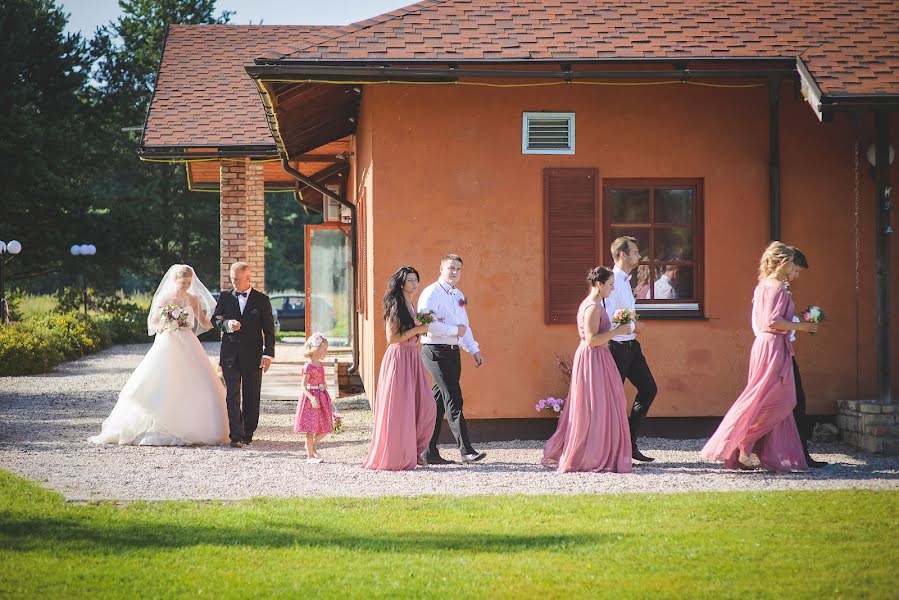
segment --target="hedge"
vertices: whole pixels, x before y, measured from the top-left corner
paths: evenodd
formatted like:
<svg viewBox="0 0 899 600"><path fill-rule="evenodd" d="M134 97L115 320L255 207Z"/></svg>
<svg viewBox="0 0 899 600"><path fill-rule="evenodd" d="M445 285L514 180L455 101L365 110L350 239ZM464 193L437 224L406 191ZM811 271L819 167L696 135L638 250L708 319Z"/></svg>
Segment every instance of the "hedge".
<svg viewBox="0 0 899 600"><path fill-rule="evenodd" d="M0 376L28 375L47 372L61 362L71 360L105 349L113 344L145 342L153 341L147 334L145 317L116 314L103 314L99 316L89 316L74 312L48 313L26 319L10 326L0 326Z"/></svg>

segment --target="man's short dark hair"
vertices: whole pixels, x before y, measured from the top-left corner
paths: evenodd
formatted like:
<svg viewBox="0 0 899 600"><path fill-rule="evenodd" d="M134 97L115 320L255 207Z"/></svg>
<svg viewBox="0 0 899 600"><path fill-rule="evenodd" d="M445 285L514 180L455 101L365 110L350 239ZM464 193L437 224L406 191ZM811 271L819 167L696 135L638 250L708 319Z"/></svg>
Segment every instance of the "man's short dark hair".
<svg viewBox="0 0 899 600"><path fill-rule="evenodd" d="M794 246L789 247L793 250L794 256L792 262L797 266L804 269L808 269L809 267L807 258L803 252L799 249Z"/></svg>
<svg viewBox="0 0 899 600"><path fill-rule="evenodd" d="M464 264L462 259L459 255L450 253L445 255L441 258L440 265L447 261L457 261L461 264Z"/></svg>

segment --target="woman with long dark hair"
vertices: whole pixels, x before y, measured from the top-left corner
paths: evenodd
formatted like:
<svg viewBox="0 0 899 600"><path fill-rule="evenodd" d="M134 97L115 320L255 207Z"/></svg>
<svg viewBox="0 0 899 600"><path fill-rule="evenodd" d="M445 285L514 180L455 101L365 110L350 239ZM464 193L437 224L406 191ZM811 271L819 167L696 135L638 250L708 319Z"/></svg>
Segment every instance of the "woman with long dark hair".
<svg viewBox="0 0 899 600"><path fill-rule="evenodd" d="M413 298L419 287L419 273L412 267L406 265L391 275L383 302L384 308L385 330L388 346L381 364L374 407L375 417L370 451L362 467L373 470L409 470L426 464L420 454L427 448L435 424L436 408L420 353L419 336L428 333L429 325L417 321Z"/></svg>
<svg viewBox="0 0 899 600"><path fill-rule="evenodd" d="M555 432L545 446L542 464L559 472L586 471L632 472L632 457L631 439L627 416L627 404L619 372L607 343L616 335L603 303L614 288L615 280L612 271L604 267L596 267L589 272L587 280L591 291L578 308L576 319L580 342L573 359L570 389Z"/></svg>

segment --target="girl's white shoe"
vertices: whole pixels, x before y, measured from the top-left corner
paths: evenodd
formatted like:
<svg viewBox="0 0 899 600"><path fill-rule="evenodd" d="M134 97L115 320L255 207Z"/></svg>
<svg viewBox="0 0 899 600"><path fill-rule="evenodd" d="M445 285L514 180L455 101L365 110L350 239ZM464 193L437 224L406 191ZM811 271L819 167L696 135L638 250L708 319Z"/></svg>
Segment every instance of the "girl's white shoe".
<svg viewBox="0 0 899 600"><path fill-rule="evenodd" d="M311 464L315 464L323 462L322 458L318 456L315 456L307 458L306 462Z"/></svg>

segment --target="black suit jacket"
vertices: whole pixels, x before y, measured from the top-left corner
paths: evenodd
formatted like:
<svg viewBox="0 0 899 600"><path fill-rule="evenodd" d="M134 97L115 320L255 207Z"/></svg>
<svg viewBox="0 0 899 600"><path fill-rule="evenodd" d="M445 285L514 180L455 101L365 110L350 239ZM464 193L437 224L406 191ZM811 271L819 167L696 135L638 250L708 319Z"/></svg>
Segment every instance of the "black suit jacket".
<svg viewBox="0 0 899 600"><path fill-rule="evenodd" d="M221 291L212 319L213 324L222 332L222 338L219 364L224 367L232 367L239 363L241 369L259 368L263 354L274 358L275 335L271 304L267 295L251 288L243 314L241 314L238 299L233 290ZM241 324L240 331L228 334L226 324L227 320L238 320Z"/></svg>

